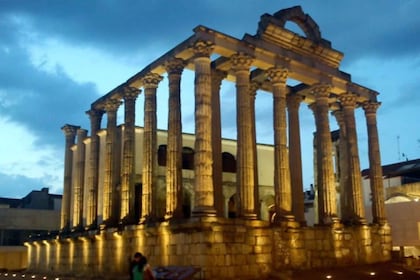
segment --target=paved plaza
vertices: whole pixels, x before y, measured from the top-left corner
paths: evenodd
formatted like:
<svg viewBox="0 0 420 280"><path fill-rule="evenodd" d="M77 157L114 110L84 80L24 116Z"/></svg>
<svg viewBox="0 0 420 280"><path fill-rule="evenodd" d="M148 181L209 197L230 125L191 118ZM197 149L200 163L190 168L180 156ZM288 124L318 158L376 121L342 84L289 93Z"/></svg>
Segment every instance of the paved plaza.
<svg viewBox="0 0 420 280"><path fill-rule="evenodd" d="M375 264L336 268L329 268L315 269L300 271L293 271L277 273L273 273L267 280L322 280L326 279L355 280L362 280L367 279L371 280L375 279L380 280L395 280L399 279L410 280L416 280L420 279L420 268L416 269L412 268L408 269L399 264L393 263L381 263L379 264ZM3 272L0 275L0 280L5 279L42 279L65 280L69 280L82 279L77 277L60 277L52 275L31 274L26 272L11 272L7 273ZM195 278L171 277L156 278L157 280L172 279L172 280L205 279L204 275L196 274ZM111 279L128 280L128 277L120 277ZM83 278L83 279L98 280L104 278ZM221 275L219 279L224 279Z"/></svg>

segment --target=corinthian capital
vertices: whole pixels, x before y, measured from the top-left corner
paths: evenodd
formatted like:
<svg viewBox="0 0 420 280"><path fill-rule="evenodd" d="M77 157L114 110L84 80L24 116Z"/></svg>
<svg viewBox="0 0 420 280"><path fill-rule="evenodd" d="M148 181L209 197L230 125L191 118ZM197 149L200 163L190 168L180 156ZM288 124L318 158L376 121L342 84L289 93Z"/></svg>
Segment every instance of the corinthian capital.
<svg viewBox="0 0 420 280"><path fill-rule="evenodd" d="M266 71L266 75L268 79L273 85L278 84L285 84L288 76L288 71L286 68L282 68L274 67L276 68L271 68Z"/></svg>
<svg viewBox="0 0 420 280"><path fill-rule="evenodd" d="M345 107L349 107L354 108L356 107L356 103L357 99L355 95L350 93L346 93L339 96L339 100L342 106Z"/></svg>
<svg viewBox="0 0 420 280"><path fill-rule="evenodd" d="M120 105L121 105L121 101L117 99L107 99L104 104L104 108L106 112L113 112L117 111Z"/></svg>
<svg viewBox="0 0 420 280"><path fill-rule="evenodd" d="M140 94L141 90L135 87L124 87L122 90L122 95L125 101L130 100L135 100L139 94Z"/></svg>
<svg viewBox="0 0 420 280"><path fill-rule="evenodd" d="M377 111L381 104L380 102L369 101L362 103L362 107L364 110L366 115L375 115Z"/></svg>
<svg viewBox="0 0 420 280"><path fill-rule="evenodd" d="M200 41L196 41L191 47L196 57L210 57L211 53L212 53L214 48L213 43L212 43L208 41L198 40Z"/></svg>
<svg viewBox="0 0 420 280"><path fill-rule="evenodd" d="M146 76L142 78L142 83L145 89L146 88L157 88L159 83L163 78L163 77L155 73L149 72L151 73L146 74Z"/></svg>
<svg viewBox="0 0 420 280"><path fill-rule="evenodd" d="M250 66L251 67L253 60L249 55L242 53L236 53L230 57L231 64L234 71L245 71L243 70L249 71Z"/></svg>
<svg viewBox="0 0 420 280"><path fill-rule="evenodd" d="M326 84L317 84L312 87L310 91L316 98L316 99L327 98L327 100L330 94L331 86Z"/></svg>
<svg viewBox="0 0 420 280"><path fill-rule="evenodd" d="M65 136L75 137L74 136L76 135L77 131L80 127L80 126L71 125L67 124L66 124L60 129L64 132Z"/></svg>
<svg viewBox="0 0 420 280"><path fill-rule="evenodd" d="M166 61L164 65L166 70L168 74L176 74L181 75L185 66L185 62L183 59L177 58L173 58L167 61Z"/></svg>
<svg viewBox="0 0 420 280"><path fill-rule="evenodd" d="M85 112L89 117L91 119L99 119L103 116L104 112L103 110L99 109L91 109Z"/></svg>

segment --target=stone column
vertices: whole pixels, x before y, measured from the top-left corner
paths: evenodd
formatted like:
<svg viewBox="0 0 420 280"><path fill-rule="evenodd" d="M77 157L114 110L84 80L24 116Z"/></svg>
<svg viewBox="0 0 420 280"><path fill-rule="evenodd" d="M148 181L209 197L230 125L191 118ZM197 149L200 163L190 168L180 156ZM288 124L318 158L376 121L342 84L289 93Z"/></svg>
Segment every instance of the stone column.
<svg viewBox="0 0 420 280"><path fill-rule="evenodd" d="M73 193L73 225L73 229L78 231L82 229L83 215L83 200L84 188L85 166L85 145L83 142L87 136L87 130L78 128L77 131L77 140L76 159L72 159L76 161L76 173L75 171L76 176L74 179L73 188L74 186Z"/></svg>
<svg viewBox="0 0 420 280"><path fill-rule="evenodd" d="M330 86L326 85L318 85L313 87L311 91L315 98L315 102L310 107L314 112L316 128L317 166L317 179L318 201L318 209L319 225L327 225L336 224L339 222L337 215L336 195L332 155L332 143L328 116L329 108L329 104Z"/></svg>
<svg viewBox="0 0 420 280"><path fill-rule="evenodd" d="M157 132L156 99L156 93L158 85L162 78L160 75L153 73L149 73L144 77L142 81L144 89L145 98L144 103L144 116L143 149L143 162L142 185L142 204L141 218L140 222L144 223L155 218L156 210L156 183L157 161Z"/></svg>
<svg viewBox="0 0 420 280"><path fill-rule="evenodd" d="M295 93L287 95L288 123L289 145L289 155L290 175L292 194L292 213L295 218L300 224L305 225L306 223L304 213L304 197L302 175L301 141L300 131L299 108L303 98Z"/></svg>
<svg viewBox="0 0 420 280"><path fill-rule="evenodd" d="M372 197L372 205L373 223L380 224L387 224L386 217L384 199L384 193L383 178L380 154L379 140L378 133L376 115L377 110L381 103L373 102L367 102L363 104L363 108L365 112L368 134L369 162L369 172L370 182Z"/></svg>
<svg viewBox="0 0 420 280"><path fill-rule="evenodd" d="M124 123L123 146L122 171L121 193L120 214L120 224L133 224L135 215L134 202L135 192L134 181L135 169L134 171L135 163L135 103L140 91L139 89L132 87L125 87L122 92L122 96L124 100L125 117Z"/></svg>
<svg viewBox="0 0 420 280"><path fill-rule="evenodd" d="M211 43L203 41L196 41L192 48L195 55L194 59L195 75L195 143L194 166L195 177L194 179L195 201L192 213L195 217L206 216L215 216L216 214L214 199L213 170L212 131L211 82L211 75L210 58L213 48Z"/></svg>
<svg viewBox="0 0 420 280"><path fill-rule="evenodd" d="M255 219L257 218L255 194L255 184L254 155L253 150L255 147L256 143L252 141L253 129L255 123L252 124L250 94L250 67L252 63L252 58L247 55L240 53L238 53L231 56L232 69L236 77L237 105L237 187L237 192L239 199L239 216L248 219Z"/></svg>
<svg viewBox="0 0 420 280"><path fill-rule="evenodd" d="M168 75L169 86L168 117L167 151L166 172L166 210L165 219L177 218L181 218L183 213L182 210L182 160L182 128L180 86L181 78L185 63L182 59L174 58L169 61L165 64Z"/></svg>
<svg viewBox="0 0 420 280"><path fill-rule="evenodd" d="M339 170L340 168L339 177L340 199L341 219L344 224L350 223L351 217L352 202L351 195L351 189L349 177L349 165L347 137L346 128L344 120L343 112L341 109L333 112L333 114L336 119L339 126Z"/></svg>
<svg viewBox="0 0 420 280"><path fill-rule="evenodd" d="M95 109L92 109L86 112L90 116L91 130L90 155L89 156L89 175L87 189L88 187L87 211L87 215L86 219L87 229L95 229L97 226L97 218L98 192L98 180L99 158L99 137L97 134L101 127L101 122L104 111Z"/></svg>
<svg viewBox="0 0 420 280"><path fill-rule="evenodd" d="M258 156L257 151L256 126L255 107L255 103L257 92L260 86L260 84L256 82L251 82L250 87L250 114L251 118L252 132L251 139L252 143L255 143L252 150L254 174L254 195L256 214L259 218L261 214L260 211L259 192L258 169Z"/></svg>
<svg viewBox="0 0 420 280"><path fill-rule="evenodd" d="M348 166L349 179L351 188L352 210L352 217L351 222L357 224L366 224L364 203L363 196L362 183L357 138L355 116L354 112L356 105L356 95L348 93L339 97L340 102L343 110L344 120L346 128L347 139L348 161L349 165Z"/></svg>
<svg viewBox="0 0 420 280"><path fill-rule="evenodd" d="M70 205L71 198L72 172L73 160L73 156L71 148L75 143L75 138L77 131L80 127L66 124L61 128L65 135L65 145L64 168L64 174L63 195L61 211L61 230L65 232L69 230L70 226L71 204Z"/></svg>
<svg viewBox="0 0 420 280"><path fill-rule="evenodd" d="M222 154L221 131L221 116L220 93L220 89L222 81L226 77L226 73L221 71L212 70L211 74L212 80L212 93L211 97L212 107L212 138L213 164L213 177L214 193L215 205L217 213L217 216L222 217L224 214L223 184L222 171Z"/></svg>
<svg viewBox="0 0 420 280"><path fill-rule="evenodd" d="M117 115L117 111L122 101L115 99L110 99L105 101L104 107L107 114L107 128L105 150L104 180L103 193L103 221L102 228L115 226L117 223L117 213L116 196L117 198L116 189L115 166L116 156L115 158L116 153Z"/></svg>
<svg viewBox="0 0 420 280"><path fill-rule="evenodd" d="M287 90L286 83L288 70L283 68L272 68L267 70L267 76L273 87L273 100L274 147L274 177L275 199L275 205L276 211L275 222L293 221L294 219L292 212L292 195L290 177L289 157L287 143L286 98Z"/></svg>

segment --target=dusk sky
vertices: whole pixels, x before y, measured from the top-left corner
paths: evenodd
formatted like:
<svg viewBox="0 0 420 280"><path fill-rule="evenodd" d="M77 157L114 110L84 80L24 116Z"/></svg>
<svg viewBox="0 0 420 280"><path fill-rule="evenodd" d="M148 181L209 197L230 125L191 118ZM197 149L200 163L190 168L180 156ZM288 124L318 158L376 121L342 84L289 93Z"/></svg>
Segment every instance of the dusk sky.
<svg viewBox="0 0 420 280"><path fill-rule="evenodd" d="M273 14L279 10L301 4L304 12L310 15L319 26L323 38L331 41L333 48L345 53L340 69L352 75L352 81L377 91L382 105L378 111L378 118L382 163L387 164L408 159L420 158L420 15L420 0L358 0L348 1L326 0L317 1L255 0L178 0L174 1L154 0L149 1L85 0L0 0L0 196L21 198L32 190L48 186L52 193L62 193L64 146L64 136L60 129L66 123L77 125L89 130L89 120L85 112L95 100L122 83L163 54L193 34L192 28L203 25L240 39L246 33L255 34L260 17L264 13ZM312 167L312 134L314 130L314 117L305 104L301 105L301 128L304 163L304 184L306 189L313 182ZM256 106L258 142L272 144L272 99L268 93L258 92ZM222 104L223 137L236 138L234 102L235 98L234 83L224 82L221 93ZM182 84L183 128L185 132L193 132L193 72L185 70ZM368 168L366 128L363 110L357 109L357 123L361 169ZM158 92L158 129L167 129L167 80L164 79ZM143 125L143 99L141 95L137 102L136 125ZM331 129L337 129L335 119L331 117ZM120 124L123 115L120 109Z"/></svg>

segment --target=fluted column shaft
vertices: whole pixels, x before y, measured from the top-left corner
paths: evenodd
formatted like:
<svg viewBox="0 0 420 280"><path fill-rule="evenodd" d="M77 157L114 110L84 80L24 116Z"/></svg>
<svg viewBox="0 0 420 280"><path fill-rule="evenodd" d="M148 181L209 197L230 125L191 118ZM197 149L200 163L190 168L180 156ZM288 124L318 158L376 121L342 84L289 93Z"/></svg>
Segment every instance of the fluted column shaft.
<svg viewBox="0 0 420 280"><path fill-rule="evenodd" d="M356 98L355 94L343 94L339 99L343 110L345 126L346 126L348 155L350 182L351 186L352 208L352 223L362 224L366 224L362 185L362 184L359 155L358 148L355 116Z"/></svg>
<svg viewBox="0 0 420 280"><path fill-rule="evenodd" d="M277 68L272 68L267 71L267 76L272 85L273 91L273 106L274 142L274 183L275 193L276 221L282 221L293 220L294 218L292 214L292 196L290 178L289 160L287 142L286 102L286 97L287 91L286 82L288 73L287 69Z"/></svg>
<svg viewBox="0 0 420 280"><path fill-rule="evenodd" d="M255 179L254 158L255 154L252 152L256 143L252 141L253 130L254 122L252 124L250 90L250 67L252 63L252 58L244 54L238 53L231 57L232 70L234 71L236 78L236 89L237 95L236 99L237 107L237 180L239 199L239 216L248 219L257 219L255 189Z"/></svg>
<svg viewBox="0 0 420 280"><path fill-rule="evenodd" d="M107 129L105 149L105 164L104 171L103 206L103 226L114 226L117 220L117 211L118 207L117 203L116 182L116 167L115 169L116 161L116 143L117 125L116 127L117 110L121 103L120 100L113 99L109 99L104 103L105 110L107 114Z"/></svg>
<svg viewBox="0 0 420 280"><path fill-rule="evenodd" d="M181 78L184 67L184 60L175 58L166 63L166 69L168 74L169 88L168 113L167 157L166 166L166 210L165 219L178 218L182 217L182 136L181 102L181 90L180 86Z"/></svg>
<svg viewBox="0 0 420 280"><path fill-rule="evenodd" d="M339 164L340 173L339 176L340 200L341 219L344 223L348 223L351 219L352 207L351 188L349 176L349 162L348 149L346 127L342 110L337 110L333 112L339 126Z"/></svg>
<svg viewBox="0 0 420 280"><path fill-rule="evenodd" d="M195 54L194 62L195 70L195 128L195 144L194 165L195 177L194 181L195 199L194 207L192 212L194 216L212 216L216 215L214 199L213 170L212 133L212 118L211 95L211 77L210 56L213 48L210 43L202 41L197 41L192 48Z"/></svg>
<svg viewBox="0 0 420 280"><path fill-rule="evenodd" d="M212 70L211 76L212 78L212 93L211 97L212 107L212 141L213 163L213 178L215 206L217 212L217 216L223 216L224 214L223 184L222 179L222 155L221 132L221 114L220 93L220 89L222 81L226 77L226 73L216 70Z"/></svg>
<svg viewBox="0 0 420 280"><path fill-rule="evenodd" d="M135 212L134 205L135 190L134 186L135 162L135 105L137 97L140 92L139 88L127 87L123 89L122 95L124 100L124 107L125 111L124 120L123 148L122 169L121 193L120 214L120 223L125 224L130 224L134 223Z"/></svg>
<svg viewBox="0 0 420 280"><path fill-rule="evenodd" d="M318 200L318 210L319 224L324 225L329 225L338 222L335 188L334 172L332 158L332 142L331 138L328 114L329 110L329 101L330 87L326 85L318 85L311 90L315 97L315 103L311 107L314 111L316 128L317 166L317 178Z"/></svg>
<svg viewBox="0 0 420 280"><path fill-rule="evenodd" d="M75 171L76 177L74 178L73 201L73 228L80 229L83 225L83 206L84 188L85 166L85 146L84 141L87 136L87 130L83 129L77 129L77 139L76 160L76 173Z"/></svg>
<svg viewBox="0 0 420 280"><path fill-rule="evenodd" d="M370 175L369 173L372 198L372 205L373 223L380 224L386 223L386 217L384 199L384 193L383 178L380 154L380 150L378 133L376 116L376 112L380 105L380 103L374 102L367 102L363 104L363 108L365 112L367 126L368 136L369 162L369 166Z"/></svg>
<svg viewBox="0 0 420 280"><path fill-rule="evenodd" d="M253 157L254 179L254 196L256 213L257 217L261 217L260 216L259 191L258 168L258 159L257 148L256 127L255 104L257 93L258 88L259 90L260 84L256 82L252 82L250 85L250 112L252 131L251 140L253 144L252 151Z"/></svg>
<svg viewBox="0 0 420 280"><path fill-rule="evenodd" d="M90 152L89 157L89 175L87 188L88 188L87 210L86 225L90 228L97 228L98 198L98 186L99 152L99 137L96 133L100 130L102 117L105 111L99 110L92 109L86 112L90 116L91 130Z"/></svg>
<svg viewBox="0 0 420 280"><path fill-rule="evenodd" d="M299 109L302 97L296 94L289 94L287 97L289 143L289 155L290 175L292 194L292 213L296 220L302 224L305 224L304 207L304 199L302 175L302 163L300 130Z"/></svg>
<svg viewBox="0 0 420 280"><path fill-rule="evenodd" d="M61 230L65 231L69 230L70 226L71 204L71 195L72 177L73 155L71 148L75 143L75 138L77 131L80 127L67 124L61 128L65 135L65 144L64 167L64 174L63 195L61 211Z"/></svg>
<svg viewBox="0 0 420 280"><path fill-rule="evenodd" d="M144 121L143 144L143 162L142 185L142 201L141 222L146 222L150 219L156 218L156 184L157 162L157 122L156 93L158 85L162 78L160 75L154 73L150 73L143 78L143 84L145 97L144 102Z"/></svg>

